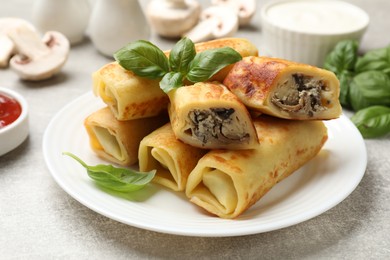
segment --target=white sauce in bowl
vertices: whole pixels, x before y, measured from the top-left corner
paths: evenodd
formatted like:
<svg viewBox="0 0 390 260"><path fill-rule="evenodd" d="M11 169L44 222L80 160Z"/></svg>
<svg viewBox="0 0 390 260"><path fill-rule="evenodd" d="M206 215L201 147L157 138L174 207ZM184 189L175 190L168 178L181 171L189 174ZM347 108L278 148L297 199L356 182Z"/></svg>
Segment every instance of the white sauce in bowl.
<svg viewBox="0 0 390 260"><path fill-rule="evenodd" d="M317 34L339 34L357 30L358 30L368 25L369 19L368 15L364 11L357 7L348 3L340 1L324 0L295 0L290 1L284 1L273 4L268 7L265 14L270 23L290 30Z"/></svg>

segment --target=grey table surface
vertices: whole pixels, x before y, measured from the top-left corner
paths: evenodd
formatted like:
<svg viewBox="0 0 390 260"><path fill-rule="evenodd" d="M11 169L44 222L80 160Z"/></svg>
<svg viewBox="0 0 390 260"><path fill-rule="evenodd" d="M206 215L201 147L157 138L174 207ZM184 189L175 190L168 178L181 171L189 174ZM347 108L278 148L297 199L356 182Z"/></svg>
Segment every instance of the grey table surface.
<svg viewBox="0 0 390 260"><path fill-rule="evenodd" d="M22 81L9 69L0 69L0 86L6 87L16 90L26 98L30 107L30 134L27 140L16 149L0 158L0 259L390 259L390 137L365 141L368 154L368 165L362 181L349 197L333 208L317 217L297 225L271 232L237 237L219 237L215 238L179 236L144 230L120 223L103 216L82 205L60 188L51 176L43 158L42 147L43 135L48 124L55 114L70 101L91 90L91 73L112 60L99 54L87 37L84 42L72 47L69 59L61 73L52 79L35 83ZM390 43L390 0L349 0L367 11L371 18L371 24L363 39L361 46L362 52L375 48L384 47ZM34 1L24 0L0 1L0 17L14 16L31 20L31 7ZM258 11L249 28L240 30L237 36L248 38L258 46L261 52L262 45L260 17ZM174 42L152 35L151 40L164 49L171 47ZM259 1L258 8L268 1ZM144 6L148 1L141 1Z"/></svg>

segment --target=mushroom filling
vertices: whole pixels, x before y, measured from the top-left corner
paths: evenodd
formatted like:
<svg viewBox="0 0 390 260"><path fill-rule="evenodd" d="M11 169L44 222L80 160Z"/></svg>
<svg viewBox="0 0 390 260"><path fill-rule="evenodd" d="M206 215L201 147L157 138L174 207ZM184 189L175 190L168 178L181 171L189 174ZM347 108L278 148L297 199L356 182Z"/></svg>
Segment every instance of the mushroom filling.
<svg viewBox="0 0 390 260"><path fill-rule="evenodd" d="M233 108L211 108L209 109L197 109L191 110L188 114L190 128L186 132L193 137L199 140L204 144L208 142L229 143L235 142L236 143L249 140L249 133L246 132L245 124L240 121Z"/></svg>
<svg viewBox="0 0 390 260"><path fill-rule="evenodd" d="M302 74L292 74L292 80L287 80L278 86L278 92L277 90L271 100L275 105L279 107L283 110L288 112L297 113L302 113L311 117L313 116L315 112L322 111L326 109L326 107L322 106L321 97L321 91L325 90L326 87L323 81L314 78L310 76L306 76Z"/></svg>

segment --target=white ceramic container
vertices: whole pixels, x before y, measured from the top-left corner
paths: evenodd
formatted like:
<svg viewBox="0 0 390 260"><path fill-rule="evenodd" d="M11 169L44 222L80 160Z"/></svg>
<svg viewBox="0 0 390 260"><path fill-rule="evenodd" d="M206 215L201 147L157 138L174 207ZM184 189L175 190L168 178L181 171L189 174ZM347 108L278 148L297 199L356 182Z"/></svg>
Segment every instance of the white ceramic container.
<svg viewBox="0 0 390 260"><path fill-rule="evenodd" d="M54 30L60 32L66 36L71 44L76 44L81 42L84 38L89 21L90 11L90 4L88 0L36 0L36 1L33 7L32 18L33 23L41 33Z"/></svg>
<svg viewBox="0 0 390 260"><path fill-rule="evenodd" d="M91 16L89 27L89 35L94 45L98 51L107 56L112 57L113 53L130 42L141 39L148 40L150 36L150 29L142 9L138 1L139 0L96 0Z"/></svg>
<svg viewBox="0 0 390 260"><path fill-rule="evenodd" d="M325 59L327 55L339 41L346 39L354 39L360 41L369 24L369 16L365 11L356 6L346 2L335 0L282 0L280 1L273 1L267 4L262 8L261 13L262 30L264 39L264 50L266 55L322 67Z"/></svg>

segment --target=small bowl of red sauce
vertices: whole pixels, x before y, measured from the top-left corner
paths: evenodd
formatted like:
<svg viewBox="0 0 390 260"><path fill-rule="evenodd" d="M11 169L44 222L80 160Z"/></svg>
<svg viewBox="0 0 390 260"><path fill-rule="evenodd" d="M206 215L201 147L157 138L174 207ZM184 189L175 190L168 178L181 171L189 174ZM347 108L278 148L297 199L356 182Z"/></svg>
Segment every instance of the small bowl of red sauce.
<svg viewBox="0 0 390 260"><path fill-rule="evenodd" d="M14 91L6 88L0 87L0 156L4 155L17 147L26 139L29 133L28 110L28 106L27 102L21 95Z"/></svg>

